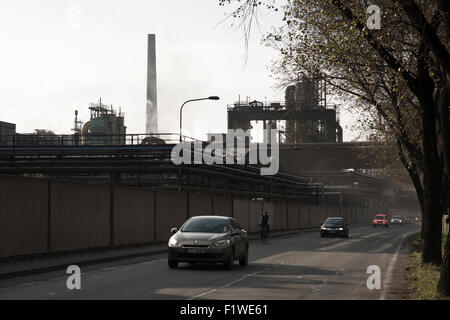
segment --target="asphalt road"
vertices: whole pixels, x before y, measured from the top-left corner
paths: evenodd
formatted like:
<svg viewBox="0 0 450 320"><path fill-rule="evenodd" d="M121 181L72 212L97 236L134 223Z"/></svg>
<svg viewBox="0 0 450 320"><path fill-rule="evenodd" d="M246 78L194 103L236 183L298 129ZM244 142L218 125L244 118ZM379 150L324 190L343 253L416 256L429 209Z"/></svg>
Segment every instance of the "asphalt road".
<svg viewBox="0 0 450 320"><path fill-rule="evenodd" d="M406 225L402 226L392 226L388 229L365 226L350 228L350 238L320 238L318 232L303 232L298 235L294 235L270 239L269 244L262 245L257 241L250 242L249 266L241 267L237 262L232 271L225 270L219 265L196 265L180 264L179 269L168 269L166 255L156 255L149 258L139 258L82 268L81 277L81 290L69 290L66 285L67 277L66 270L0 281L0 299L239 299L284 299L389 299L392 280L397 276L395 265L398 258L402 253L401 244L406 236L419 231L419 225ZM380 266L381 276L381 289L368 290L366 283L369 275L366 268L371 265Z"/></svg>

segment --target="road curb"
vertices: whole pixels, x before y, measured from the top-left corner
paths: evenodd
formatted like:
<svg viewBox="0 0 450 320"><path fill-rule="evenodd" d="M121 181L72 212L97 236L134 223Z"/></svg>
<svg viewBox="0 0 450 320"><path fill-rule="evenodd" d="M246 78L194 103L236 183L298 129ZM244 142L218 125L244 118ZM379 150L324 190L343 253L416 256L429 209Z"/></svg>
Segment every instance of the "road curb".
<svg viewBox="0 0 450 320"><path fill-rule="evenodd" d="M44 273L61 270L65 270L70 265L87 266L123 260L156 255L166 253L168 249L160 249L158 250L126 254L101 258L89 259L79 261L75 261L67 263L61 263L49 266L35 268L16 271L5 273L0 273L0 281L19 277ZM276 231L270 235L270 238L275 238L297 234L313 232L318 232L320 228L314 228L312 229L307 229L293 230L280 233L275 233ZM260 239L259 232L249 233L249 241L256 241ZM352 225L353 227L365 225L364 223L360 225Z"/></svg>
<svg viewBox="0 0 450 320"><path fill-rule="evenodd" d="M87 266L123 260L142 257L151 256L166 253L168 249L159 249L161 250L156 250L144 252L126 254L101 258L89 259L79 261L75 261L67 263L61 263L49 266L42 267L22 270L5 273L0 273L0 281L19 277L38 274L56 271L60 270L64 270L70 265ZM303 232L296 230L295 231L276 234L271 235L272 238L291 235ZM259 239L258 233L253 233L249 235L249 241L254 241Z"/></svg>
<svg viewBox="0 0 450 320"><path fill-rule="evenodd" d="M143 252L123 255L92 259L81 261L73 261L75 262L57 264L49 266L30 269L23 270L0 274L0 281L3 280L10 279L23 276L32 275L50 272L61 270L64 270L70 265L86 266L104 263L117 261L127 259L135 258L160 254L167 252L165 248L164 250L157 250L150 252Z"/></svg>

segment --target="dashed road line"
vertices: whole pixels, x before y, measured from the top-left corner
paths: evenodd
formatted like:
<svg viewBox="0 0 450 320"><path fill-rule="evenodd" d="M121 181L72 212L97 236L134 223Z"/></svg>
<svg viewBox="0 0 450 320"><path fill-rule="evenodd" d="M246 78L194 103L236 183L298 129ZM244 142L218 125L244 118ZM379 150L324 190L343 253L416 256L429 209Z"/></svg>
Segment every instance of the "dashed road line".
<svg viewBox="0 0 450 320"><path fill-rule="evenodd" d="M192 297L191 297L186 300L193 300L207 295L214 292L219 289L227 288L240 282L246 279L251 276L254 276L264 271L262 270L256 272L249 274L248 274L240 278L226 284L209 290Z"/></svg>

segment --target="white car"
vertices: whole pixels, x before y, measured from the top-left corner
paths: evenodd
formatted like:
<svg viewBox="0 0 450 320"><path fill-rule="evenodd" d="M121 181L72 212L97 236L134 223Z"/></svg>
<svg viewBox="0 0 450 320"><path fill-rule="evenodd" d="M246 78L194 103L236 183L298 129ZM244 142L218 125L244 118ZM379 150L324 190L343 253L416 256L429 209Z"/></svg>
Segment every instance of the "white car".
<svg viewBox="0 0 450 320"><path fill-rule="evenodd" d="M391 226L392 225L396 225L395 224L403 226L405 222L405 220L400 216L393 216L390 221Z"/></svg>

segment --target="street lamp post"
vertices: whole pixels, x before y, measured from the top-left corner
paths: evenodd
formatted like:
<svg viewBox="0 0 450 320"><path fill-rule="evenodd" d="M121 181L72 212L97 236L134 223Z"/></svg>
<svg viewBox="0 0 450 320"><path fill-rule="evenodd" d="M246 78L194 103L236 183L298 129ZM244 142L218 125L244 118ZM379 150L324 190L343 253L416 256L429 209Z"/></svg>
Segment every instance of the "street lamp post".
<svg viewBox="0 0 450 320"><path fill-rule="evenodd" d="M182 113L184 105L190 102L206 100L219 100L221 99L217 96L209 96L211 97L195 99L188 100L182 104L182 105L180 109L180 128L179 130L180 142L182 142Z"/></svg>

